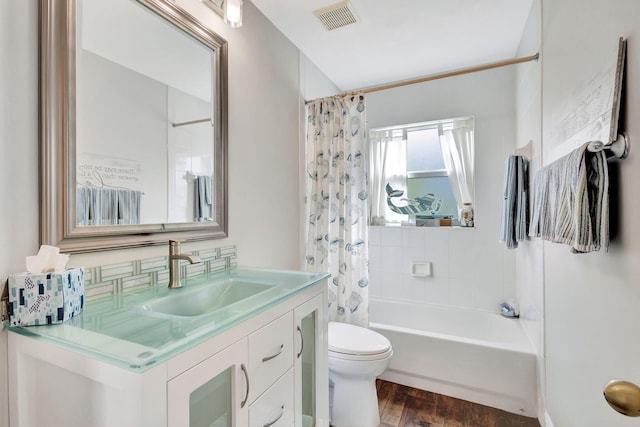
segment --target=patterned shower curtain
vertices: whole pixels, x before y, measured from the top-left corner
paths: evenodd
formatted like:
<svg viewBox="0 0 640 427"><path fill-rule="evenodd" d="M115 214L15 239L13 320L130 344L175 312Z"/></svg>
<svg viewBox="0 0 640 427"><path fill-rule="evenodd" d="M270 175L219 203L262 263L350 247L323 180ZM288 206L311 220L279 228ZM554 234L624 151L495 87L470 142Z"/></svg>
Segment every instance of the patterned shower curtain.
<svg viewBox="0 0 640 427"><path fill-rule="evenodd" d="M364 97L360 94L323 98L306 103L306 185L305 202L306 248L305 255L307 271L330 273L328 298L330 319L362 326L368 326L368 186L366 126Z"/></svg>

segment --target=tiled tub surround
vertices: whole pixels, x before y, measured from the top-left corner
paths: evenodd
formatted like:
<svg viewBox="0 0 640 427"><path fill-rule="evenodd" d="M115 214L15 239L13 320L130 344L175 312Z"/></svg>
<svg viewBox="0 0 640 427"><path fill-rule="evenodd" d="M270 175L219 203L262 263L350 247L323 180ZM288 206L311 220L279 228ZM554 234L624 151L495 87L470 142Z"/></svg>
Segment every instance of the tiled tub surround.
<svg viewBox="0 0 640 427"><path fill-rule="evenodd" d="M168 284L169 278L168 256L159 257L89 268L85 268L85 299L90 300L142 289L159 284ZM185 278L228 269L237 266L237 252L235 246L229 246L189 252L200 257L202 262L195 264L190 264L181 261L180 272L180 277Z"/></svg>
<svg viewBox="0 0 640 427"><path fill-rule="evenodd" d="M515 295L514 251L508 251L498 241L498 230L488 226L475 228L370 226L370 327L386 336L393 344L394 354L389 368L382 377L387 380L530 416L536 415L536 357L518 320L505 318L499 314L499 303ZM412 277L411 262L431 262L431 277Z"/></svg>
<svg viewBox="0 0 640 427"><path fill-rule="evenodd" d="M484 230L480 228L371 226L369 248L370 295L372 299L398 300L499 312L499 303L515 297L515 271L514 254L509 252L498 241L498 230L492 239L493 230ZM431 262L432 277L412 277L411 272L411 262Z"/></svg>

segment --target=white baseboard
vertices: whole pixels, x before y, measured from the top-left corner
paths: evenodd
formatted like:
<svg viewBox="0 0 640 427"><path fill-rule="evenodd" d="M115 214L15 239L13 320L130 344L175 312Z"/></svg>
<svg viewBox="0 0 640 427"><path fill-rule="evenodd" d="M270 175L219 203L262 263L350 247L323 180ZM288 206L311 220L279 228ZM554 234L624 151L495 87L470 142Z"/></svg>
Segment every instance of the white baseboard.
<svg viewBox="0 0 640 427"><path fill-rule="evenodd" d="M545 409L544 414L544 422L542 426L543 427L554 427L550 416L548 412Z"/></svg>

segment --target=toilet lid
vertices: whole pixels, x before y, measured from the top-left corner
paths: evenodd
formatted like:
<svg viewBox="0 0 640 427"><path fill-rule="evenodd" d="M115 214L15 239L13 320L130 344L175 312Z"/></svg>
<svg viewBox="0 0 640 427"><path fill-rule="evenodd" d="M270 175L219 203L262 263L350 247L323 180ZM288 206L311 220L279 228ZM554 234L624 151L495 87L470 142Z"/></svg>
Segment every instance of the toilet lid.
<svg viewBox="0 0 640 427"><path fill-rule="evenodd" d="M329 322L328 329L328 345L329 351L346 354L363 355L370 355L384 353L390 350L391 344L387 338L377 332L361 327L344 323L336 322Z"/></svg>

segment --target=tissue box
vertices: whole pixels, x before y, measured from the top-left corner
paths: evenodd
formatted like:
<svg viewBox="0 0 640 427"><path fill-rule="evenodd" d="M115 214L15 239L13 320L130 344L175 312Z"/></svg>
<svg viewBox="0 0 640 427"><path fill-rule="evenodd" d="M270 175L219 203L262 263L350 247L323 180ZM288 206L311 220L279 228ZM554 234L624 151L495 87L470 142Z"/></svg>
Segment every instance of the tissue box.
<svg viewBox="0 0 640 427"><path fill-rule="evenodd" d="M15 326L42 325L61 323L80 313L84 305L84 271L81 267L66 270L62 272L36 274L24 273L9 276L9 311L10 325Z"/></svg>

